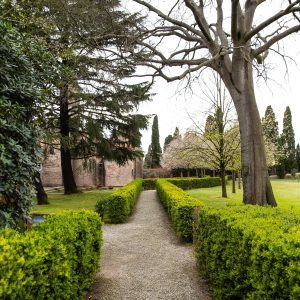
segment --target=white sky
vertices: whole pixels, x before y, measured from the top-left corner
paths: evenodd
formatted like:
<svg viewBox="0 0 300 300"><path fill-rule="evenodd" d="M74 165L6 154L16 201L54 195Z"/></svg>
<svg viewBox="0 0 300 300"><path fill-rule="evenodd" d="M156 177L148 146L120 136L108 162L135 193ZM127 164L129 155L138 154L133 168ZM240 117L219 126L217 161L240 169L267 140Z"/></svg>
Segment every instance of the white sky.
<svg viewBox="0 0 300 300"><path fill-rule="evenodd" d="M270 55L267 60L269 64L270 70L267 75L270 79L266 82L262 79L258 79L255 89L257 104L262 117L267 106L271 105L275 113L281 133L284 110L286 106L290 106L292 114L292 119L295 135L296 143L300 143L300 47L300 34L298 34L284 41L285 53L296 61L287 60L288 70L288 74L286 74L286 69L282 59L278 56ZM162 148L166 136L173 133L177 125L182 133L188 128L192 126L192 122L188 114L193 115L194 120L198 119L200 122L204 122L204 115L200 112L205 110L206 103L202 99L201 90L194 84L193 94L182 91L179 81L168 83L162 79L157 79L153 87L151 92L155 94L152 98L154 101L143 104L139 109L139 113L150 114L157 114L159 124L160 140ZM144 151L146 152L151 141L151 131L152 119L148 130L143 132L142 145ZM132 4L132 0L124 0L123 3L127 3L128 7L140 10L136 4ZM158 4L164 6L166 1L161 0ZM267 7L259 13L264 14ZM175 2L169 0L168 4ZM150 3L158 3L156 0Z"/></svg>

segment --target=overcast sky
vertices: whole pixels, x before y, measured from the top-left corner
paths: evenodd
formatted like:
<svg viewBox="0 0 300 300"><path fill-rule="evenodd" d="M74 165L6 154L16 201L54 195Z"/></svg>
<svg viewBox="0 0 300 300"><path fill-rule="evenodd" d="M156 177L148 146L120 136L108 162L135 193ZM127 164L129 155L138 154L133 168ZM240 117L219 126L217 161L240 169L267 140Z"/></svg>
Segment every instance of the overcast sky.
<svg viewBox="0 0 300 300"><path fill-rule="evenodd" d="M281 133L284 111L287 105L291 107L293 125L295 133L296 143L300 143L300 33L290 38L284 42L285 53L296 61L287 60L288 70L287 75L285 65L282 59L278 56L270 55L267 61L270 69L268 73L269 80L266 82L261 79L257 80L255 89L257 104L262 117L267 106L271 105L276 115ZM158 114L161 147L165 138L168 134L173 134L176 126L183 132L193 124L190 115L200 123L203 123L205 118L203 111L207 110L207 104L203 99L200 86L205 83L194 84L193 93L182 91L183 83L177 82L168 83L162 79L157 79L151 91L155 94L152 98L154 101L143 104L138 111L145 114ZM146 152L151 140L151 131L152 119L148 130L143 132L142 147ZM140 8L130 0L122 1L131 9L140 10ZM162 7L175 1L166 1L160 0L159 2ZM259 12L263 15L268 8L266 7Z"/></svg>

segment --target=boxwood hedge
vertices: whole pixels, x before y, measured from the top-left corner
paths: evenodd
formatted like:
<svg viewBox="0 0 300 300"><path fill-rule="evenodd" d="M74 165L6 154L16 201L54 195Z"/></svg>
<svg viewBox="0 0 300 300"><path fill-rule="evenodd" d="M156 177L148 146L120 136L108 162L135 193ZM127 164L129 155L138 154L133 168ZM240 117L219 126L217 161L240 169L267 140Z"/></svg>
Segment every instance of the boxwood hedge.
<svg viewBox="0 0 300 300"><path fill-rule="evenodd" d="M142 186L143 180L139 178L135 180L123 187L118 189L107 198L105 199L101 199L97 202L96 206L96 210L99 214L103 216L103 220L108 223L123 223L127 221L133 209L137 199L139 195L143 188Z"/></svg>
<svg viewBox="0 0 300 300"><path fill-rule="evenodd" d="M206 177L200 178L194 177L196 178L190 177L192 178L168 178L167 181L179 187L184 190L194 189L201 188L205 188L217 186L221 185L221 179L218 177Z"/></svg>
<svg viewBox="0 0 300 300"><path fill-rule="evenodd" d="M0 299L83 299L87 290L91 285L94 275L98 269L100 253L102 243L101 220L95 212L84 210L79 211L68 211L47 217L46 221L37 226L33 229L22 234L10 229L5 229L0 232Z"/></svg>
<svg viewBox="0 0 300 300"><path fill-rule="evenodd" d="M197 229L196 250L199 270L205 274L212 282L215 299L300 299L300 217L290 212L272 208L245 205L224 208L220 209L208 207L200 209Z"/></svg>
<svg viewBox="0 0 300 300"><path fill-rule="evenodd" d="M163 179L157 179L156 184L156 189L159 197L165 208L166 208L174 226L176 232L179 237L187 241L191 241L193 236L193 216L194 208L203 206L203 203L199 200L193 198L186 193L180 188L171 183L167 180Z"/></svg>

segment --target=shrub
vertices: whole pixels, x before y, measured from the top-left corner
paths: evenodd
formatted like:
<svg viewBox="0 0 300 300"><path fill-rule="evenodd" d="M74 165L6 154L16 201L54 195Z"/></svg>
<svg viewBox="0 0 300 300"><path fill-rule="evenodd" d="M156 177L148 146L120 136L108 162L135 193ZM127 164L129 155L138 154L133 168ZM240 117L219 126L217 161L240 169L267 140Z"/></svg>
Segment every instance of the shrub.
<svg viewBox="0 0 300 300"><path fill-rule="evenodd" d="M170 178L166 179L171 183L184 190L212 187L221 185L221 179L218 177L210 177L198 178L194 177L196 178Z"/></svg>
<svg viewBox="0 0 300 300"><path fill-rule="evenodd" d="M156 188L156 180L158 179L154 178L146 178L148 179L143 179L143 190L155 190Z"/></svg>
<svg viewBox="0 0 300 300"><path fill-rule="evenodd" d="M196 236L196 250L199 269L212 281L214 295L216 299L300 299L300 218L291 212L270 208L246 205L248 206L229 207L221 209L204 207L200 210Z"/></svg>
<svg viewBox="0 0 300 300"><path fill-rule="evenodd" d="M166 208L171 219L177 234L179 237L187 241L191 241L193 236L193 216L194 208L202 206L204 204L198 200L193 198L187 194L181 189L164 179L158 179L156 182L156 187L158 195L164 206Z"/></svg>
<svg viewBox="0 0 300 300"><path fill-rule="evenodd" d="M67 211L51 216L47 217L45 221L33 229L22 234L16 232L11 229L2 230L0 236L0 299L83 299L87 290L91 285L94 275L98 269L101 245L102 243L101 220L95 212L84 210L79 211Z"/></svg>
<svg viewBox="0 0 300 300"><path fill-rule="evenodd" d="M136 179L124 187L117 190L110 195L105 202L105 204L103 204L102 200L96 205L96 209L98 213L103 214L103 218L105 222L112 223L123 223L127 221L133 209L137 199L142 189L143 179ZM98 207L104 207L104 212L98 209Z"/></svg>

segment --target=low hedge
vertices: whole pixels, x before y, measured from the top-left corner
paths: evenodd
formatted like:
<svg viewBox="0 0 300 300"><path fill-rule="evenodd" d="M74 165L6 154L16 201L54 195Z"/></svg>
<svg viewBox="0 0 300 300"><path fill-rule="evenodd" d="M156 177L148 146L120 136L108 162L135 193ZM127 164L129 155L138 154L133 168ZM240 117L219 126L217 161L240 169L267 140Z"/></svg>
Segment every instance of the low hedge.
<svg viewBox="0 0 300 300"><path fill-rule="evenodd" d="M156 188L156 182L157 178L145 178L147 179L143 179L143 190L155 190Z"/></svg>
<svg viewBox="0 0 300 300"><path fill-rule="evenodd" d="M218 177L208 177L198 178L194 177L196 178L168 178L167 181L171 183L184 190L194 189L201 188L206 188L210 187L219 186L221 185L221 179Z"/></svg>
<svg viewBox="0 0 300 300"><path fill-rule="evenodd" d="M108 223L123 223L127 221L133 209L137 199L139 195L143 188L142 185L144 180L140 179L136 179L127 185L117 190L110 195L107 199L100 199L96 205L96 210L99 214L103 216L103 220Z"/></svg>
<svg viewBox="0 0 300 300"><path fill-rule="evenodd" d="M192 241L193 235L193 216L194 208L203 206L203 203L199 200L193 198L182 190L182 189L176 186L167 180L163 179L157 179L156 184L156 189L159 197L165 208L166 208L174 226L176 232L179 237L187 241Z"/></svg>
<svg viewBox="0 0 300 300"><path fill-rule="evenodd" d="M207 207L200 209L196 235L196 250L199 270L210 279L213 286L213 291L216 299L300 299L300 218L291 212L270 208L246 205L248 206L228 207L220 209Z"/></svg>
<svg viewBox="0 0 300 300"><path fill-rule="evenodd" d="M66 211L49 217L42 223L33 229L21 234L8 228L0 232L0 299L83 299L87 291L91 285L99 265L100 252L102 243L101 220L95 212L84 210L79 211Z"/></svg>

